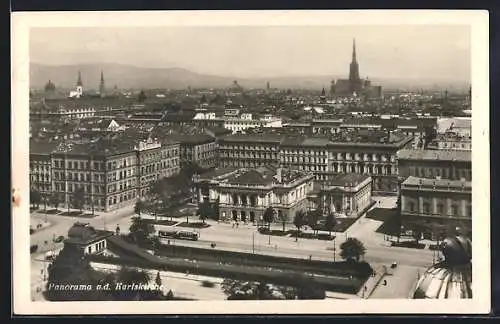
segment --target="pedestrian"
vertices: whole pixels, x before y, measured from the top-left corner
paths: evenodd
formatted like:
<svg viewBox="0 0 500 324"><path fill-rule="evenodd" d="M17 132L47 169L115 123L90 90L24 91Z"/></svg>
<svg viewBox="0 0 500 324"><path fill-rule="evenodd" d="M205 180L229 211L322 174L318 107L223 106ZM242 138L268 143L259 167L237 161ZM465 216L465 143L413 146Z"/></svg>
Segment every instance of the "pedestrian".
<svg viewBox="0 0 500 324"><path fill-rule="evenodd" d="M275 249L276 251L278 247L276 243L275 245Z"/></svg>
<svg viewBox="0 0 500 324"><path fill-rule="evenodd" d="M232 226L233 229L235 227L235 223L233 221Z"/></svg>
<svg viewBox="0 0 500 324"><path fill-rule="evenodd" d="M239 222L237 222L236 225L237 228L239 228Z"/></svg>

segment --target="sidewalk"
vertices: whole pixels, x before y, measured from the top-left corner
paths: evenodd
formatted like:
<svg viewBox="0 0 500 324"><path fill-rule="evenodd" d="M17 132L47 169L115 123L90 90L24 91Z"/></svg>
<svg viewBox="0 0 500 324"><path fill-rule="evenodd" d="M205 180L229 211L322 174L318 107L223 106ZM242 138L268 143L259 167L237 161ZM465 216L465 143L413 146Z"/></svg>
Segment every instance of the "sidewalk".
<svg viewBox="0 0 500 324"><path fill-rule="evenodd" d="M370 297L372 299L407 299L411 290L414 285L418 275L423 273L426 269L417 267L403 265L399 265L396 269L392 270L380 280L380 282L375 288ZM386 284L384 286L384 280Z"/></svg>
<svg viewBox="0 0 500 324"><path fill-rule="evenodd" d="M358 292L357 295L359 298L363 298L365 299L370 298L370 297L373 292L377 287L381 281L386 275L387 273L387 267L384 265L375 265L373 268L375 274L374 276L370 276Z"/></svg>

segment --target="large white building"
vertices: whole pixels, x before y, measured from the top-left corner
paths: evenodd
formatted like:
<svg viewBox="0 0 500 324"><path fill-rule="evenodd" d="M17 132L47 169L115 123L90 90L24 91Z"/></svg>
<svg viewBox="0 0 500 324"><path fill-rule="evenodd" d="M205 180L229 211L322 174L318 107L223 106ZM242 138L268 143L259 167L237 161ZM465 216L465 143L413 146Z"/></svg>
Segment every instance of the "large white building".
<svg viewBox="0 0 500 324"><path fill-rule="evenodd" d="M271 115L265 115L259 118L255 118L251 113L238 113L236 116L232 115L226 115L223 117L224 121L224 127L234 133L244 132L246 129L260 127L282 127L282 119L278 118Z"/></svg>
<svg viewBox="0 0 500 324"><path fill-rule="evenodd" d="M198 189L198 202L208 201L219 204L219 219L224 220L258 221L262 219L264 212L268 207L272 207L276 212L276 220L292 222L296 211L301 210L306 211L308 207L307 197L313 189L314 178L313 174L300 171L280 168L276 169L269 167L261 167L254 169L229 169L217 170L212 173L204 175L200 178L195 179L195 183Z"/></svg>

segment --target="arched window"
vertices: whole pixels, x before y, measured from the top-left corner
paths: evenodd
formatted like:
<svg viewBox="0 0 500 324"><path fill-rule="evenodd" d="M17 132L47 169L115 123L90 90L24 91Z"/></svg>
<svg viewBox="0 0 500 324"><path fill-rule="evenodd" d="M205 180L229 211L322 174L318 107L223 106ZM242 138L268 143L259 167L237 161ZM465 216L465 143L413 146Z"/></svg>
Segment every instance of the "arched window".
<svg viewBox="0 0 500 324"><path fill-rule="evenodd" d="M416 211L415 210L415 203L413 202L409 202L408 207L410 212Z"/></svg>
<svg viewBox="0 0 500 324"><path fill-rule="evenodd" d="M256 207L257 203L257 199L256 196L251 196L250 199L250 204L252 207Z"/></svg>
<svg viewBox="0 0 500 324"><path fill-rule="evenodd" d="M444 207L442 203L438 203L437 206L437 212L440 216L441 215L444 213Z"/></svg>
<svg viewBox="0 0 500 324"><path fill-rule="evenodd" d="M423 203L423 211L425 214L429 214L430 212L430 204L428 203Z"/></svg>

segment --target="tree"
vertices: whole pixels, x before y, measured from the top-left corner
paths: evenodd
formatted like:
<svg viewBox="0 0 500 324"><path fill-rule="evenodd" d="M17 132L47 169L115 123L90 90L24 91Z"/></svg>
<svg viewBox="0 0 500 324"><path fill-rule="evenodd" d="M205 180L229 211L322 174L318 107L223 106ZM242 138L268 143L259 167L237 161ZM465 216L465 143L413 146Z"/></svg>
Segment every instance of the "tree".
<svg viewBox="0 0 500 324"><path fill-rule="evenodd" d="M143 90L142 89L138 96L138 101L140 102L144 102L147 98Z"/></svg>
<svg viewBox="0 0 500 324"><path fill-rule="evenodd" d="M133 238L136 243L141 244L145 243L150 235L154 233L155 232L154 225L146 221L140 217L137 216L132 218L132 223L129 229L130 236Z"/></svg>
<svg viewBox="0 0 500 324"><path fill-rule="evenodd" d="M325 227L329 232L329 236L331 236L331 233L334 229L336 225L337 221L333 212L329 212L331 213L328 213L325 221Z"/></svg>
<svg viewBox="0 0 500 324"><path fill-rule="evenodd" d="M298 210L295 214L294 220L294 224L297 228L296 241L298 241L298 239L300 232L301 227L307 224L307 222L306 213L302 210Z"/></svg>
<svg viewBox="0 0 500 324"><path fill-rule="evenodd" d="M421 238L423 232L425 231L424 226L418 225L414 225L412 229L412 235L416 243L417 244L418 244Z"/></svg>
<svg viewBox="0 0 500 324"><path fill-rule="evenodd" d="M44 206L44 211L48 210L47 209L47 206L49 197L48 197L47 193L43 193L45 194L41 194L41 201L43 202Z"/></svg>
<svg viewBox="0 0 500 324"><path fill-rule="evenodd" d="M160 273L158 270L156 277L155 282L157 286L161 286L162 282L160 275Z"/></svg>
<svg viewBox="0 0 500 324"><path fill-rule="evenodd" d="M275 211L270 205L264 212L263 216L263 220L268 224L268 229L270 232L270 228L271 224L274 220L275 215Z"/></svg>
<svg viewBox="0 0 500 324"><path fill-rule="evenodd" d="M213 209L209 201L202 201L198 206L198 212L199 216L203 223L205 223L205 219L211 217L213 214Z"/></svg>
<svg viewBox="0 0 500 324"><path fill-rule="evenodd" d="M278 217L278 221L281 221L282 225L282 229L284 233L285 231L285 227L287 219L287 216L283 213L279 213L277 219Z"/></svg>
<svg viewBox="0 0 500 324"><path fill-rule="evenodd" d="M340 245L341 252L340 255L343 259L350 261L354 261L359 262L360 257L364 255L366 250L362 242L355 238L350 237L344 242Z"/></svg>
<svg viewBox="0 0 500 324"><path fill-rule="evenodd" d="M33 206L34 207L39 208L39 205L41 201L41 193L37 189L34 189L30 190L30 202Z"/></svg>
<svg viewBox="0 0 500 324"><path fill-rule="evenodd" d="M307 224L312 228L315 233L317 232L317 226L318 222L322 215L322 211L319 209L314 209L316 210L308 211L306 215L307 217Z"/></svg>
<svg viewBox="0 0 500 324"><path fill-rule="evenodd" d="M49 198L49 204L51 205L57 210L58 207L61 201L60 196L58 193L54 192Z"/></svg>
<svg viewBox="0 0 500 324"><path fill-rule="evenodd" d="M72 198L72 204L73 208L78 209L82 212L85 201L85 195L84 188L82 187L80 187L74 191Z"/></svg>
<svg viewBox="0 0 500 324"><path fill-rule="evenodd" d="M221 285L223 292L228 296L227 300L274 300L295 299L297 295L297 291L294 287L289 287L273 285L263 282L255 282L229 279L225 279Z"/></svg>
<svg viewBox="0 0 500 324"><path fill-rule="evenodd" d="M127 267L121 267L115 277L116 279L116 284L114 285L117 289L114 290L113 293L114 298L121 301L126 300L149 300L156 299L157 290L140 289L135 287L141 284L146 285L150 283L150 277L148 273L144 270L138 270L133 268ZM123 289L124 285L128 289ZM118 285L121 284L121 287Z"/></svg>
<svg viewBox="0 0 500 324"><path fill-rule="evenodd" d="M134 209L134 213L139 215L139 216L141 215L141 211L143 211L145 207L145 205L144 201L140 200L138 200L135 205Z"/></svg>
<svg viewBox="0 0 500 324"><path fill-rule="evenodd" d="M60 252L53 262L49 265L48 270L47 288L45 294L46 299L50 301L68 301L103 300L112 300L112 296L105 290L96 290L95 287L99 284L111 286L112 279L108 276L95 270L91 267L89 259L84 255L83 250L75 246L70 245L66 245ZM67 285L65 284L78 285L83 285L92 289L63 290L59 289L47 289L56 285Z"/></svg>

